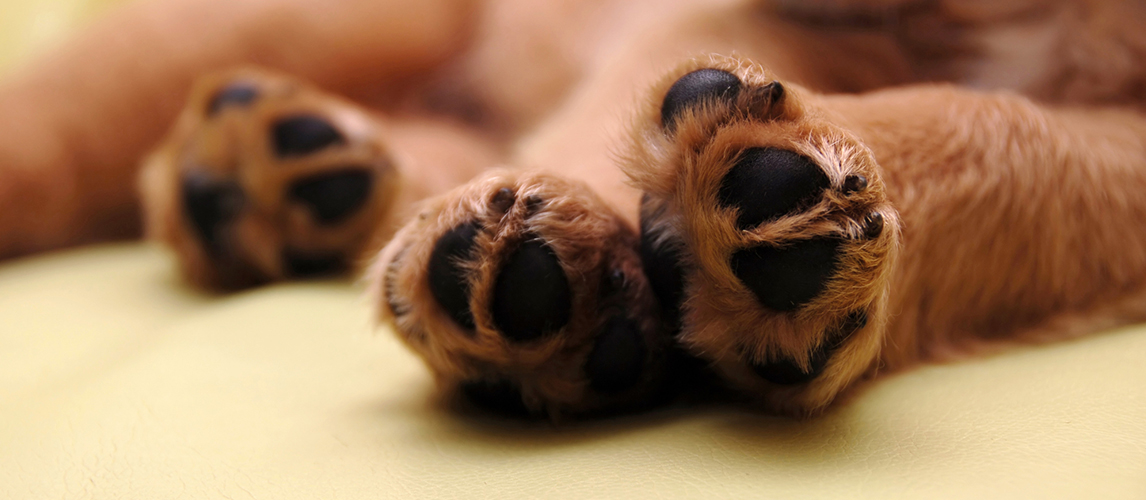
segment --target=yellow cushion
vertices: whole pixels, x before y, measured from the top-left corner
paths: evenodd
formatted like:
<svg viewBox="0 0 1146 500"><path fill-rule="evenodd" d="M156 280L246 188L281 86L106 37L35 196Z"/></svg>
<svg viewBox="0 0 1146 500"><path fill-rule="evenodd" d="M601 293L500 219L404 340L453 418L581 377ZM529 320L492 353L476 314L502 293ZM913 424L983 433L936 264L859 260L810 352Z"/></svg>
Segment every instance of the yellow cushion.
<svg viewBox="0 0 1146 500"><path fill-rule="evenodd" d="M1146 328L1130 328L1049 346L1021 348L988 358L921 369L884 380L822 418L806 422L772 418L733 408L683 409L589 424L555 427L461 418L433 407L431 382L422 365L387 332L370 332L367 307L356 288L346 283L287 284L221 297L202 296L178 283L168 255L140 243L83 249L0 264L0 497L21 498L467 498L899 498L1144 498L1146 486Z"/></svg>

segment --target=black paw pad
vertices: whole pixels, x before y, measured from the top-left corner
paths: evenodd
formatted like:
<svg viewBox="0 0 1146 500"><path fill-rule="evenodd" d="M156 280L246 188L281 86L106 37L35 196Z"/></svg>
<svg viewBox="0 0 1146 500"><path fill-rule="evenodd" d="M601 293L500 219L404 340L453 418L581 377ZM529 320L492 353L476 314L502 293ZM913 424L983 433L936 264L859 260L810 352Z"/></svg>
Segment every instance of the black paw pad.
<svg viewBox="0 0 1146 500"><path fill-rule="evenodd" d="M193 173L183 176L181 190L184 214L191 223L192 228L202 241L209 252L217 253L222 250L221 232L227 224L236 219L242 209L245 198L241 188L234 183L215 181Z"/></svg>
<svg viewBox="0 0 1146 500"><path fill-rule="evenodd" d="M493 292L492 313L494 324L507 339L518 342L533 340L554 332L564 326L571 317L572 299L568 280L555 253L540 241L534 240L522 244L506 260L497 277Z"/></svg>
<svg viewBox="0 0 1146 500"><path fill-rule="evenodd" d="M671 131L674 127L675 121L680 112L686 108L697 104L704 100L715 99L725 99L730 101L736 98L740 91L741 83L738 77L731 73L715 69L707 68L691 72L683 76L672 85L666 94L662 103L661 112L662 127Z"/></svg>
<svg viewBox="0 0 1146 500"><path fill-rule="evenodd" d="M502 416L519 417L525 417L530 414L529 409L525 406L520 388L512 382L502 379L497 380L483 380L467 382L460 385L459 389L460 395L477 408Z"/></svg>
<svg viewBox="0 0 1146 500"><path fill-rule="evenodd" d="M681 263L681 245L674 245L670 242L658 241L658 235L652 228L652 221L657 215L646 213L648 194L642 198L640 250L643 268L649 283L664 313L674 325L679 323L680 308L684 290L684 273Z"/></svg>
<svg viewBox="0 0 1146 500"><path fill-rule="evenodd" d="M763 363L751 363L751 367L757 375L770 382L781 385L794 385L808 382L819 376L823 371L832 354L856 331L867 324L867 314L862 311L856 311L846 317L828 334L824 341L812 352L809 361L809 371L804 371L791 358Z"/></svg>
<svg viewBox="0 0 1146 500"><path fill-rule="evenodd" d="M273 125L271 133L274 150L276 155L282 158L305 156L333 145L344 143L345 139L340 132L324 119L316 116L306 115L301 115L281 119Z"/></svg>
<svg viewBox="0 0 1146 500"><path fill-rule="evenodd" d="M763 245L738 251L732 255L730 265L737 278L750 289L762 305L775 311L792 311L810 301L820 293L836 269L838 248L841 242L834 238L815 238L796 242L782 247Z"/></svg>
<svg viewBox="0 0 1146 500"><path fill-rule="evenodd" d="M252 85L245 83L234 83L217 92L212 98L209 103L206 111L208 116L212 116L216 114L226 107L243 107L248 105L254 101L259 95L258 90Z"/></svg>
<svg viewBox="0 0 1146 500"><path fill-rule="evenodd" d="M346 260L341 254L311 254L300 252L289 248L283 250L282 257L283 272L290 278L313 278L333 276L347 271Z"/></svg>
<svg viewBox="0 0 1146 500"><path fill-rule="evenodd" d="M631 388L639 382L644 369L647 350L644 340L636 324L626 318L613 318L604 327L586 361L585 370L591 388L599 393L616 394Z"/></svg>
<svg viewBox="0 0 1146 500"><path fill-rule="evenodd" d="M462 263L471 258L479 228L478 222L474 221L456 227L445 234L436 242L429 259L428 270L429 289L433 297L452 320L460 326L472 331L475 326L473 317L469 305L470 286L466 270Z"/></svg>
<svg viewBox="0 0 1146 500"><path fill-rule="evenodd" d="M743 151L722 182L717 195L722 206L739 209L737 227L742 230L754 227L765 221L775 219L811 205L829 185L829 178L816 164L806 157L790 151L774 148L751 148Z"/></svg>
<svg viewBox="0 0 1146 500"><path fill-rule="evenodd" d="M344 171L319 174L297 180L290 185L287 197L306 204L319 224L330 225L340 222L351 216L366 203L372 189L373 177L369 171L359 170Z"/></svg>

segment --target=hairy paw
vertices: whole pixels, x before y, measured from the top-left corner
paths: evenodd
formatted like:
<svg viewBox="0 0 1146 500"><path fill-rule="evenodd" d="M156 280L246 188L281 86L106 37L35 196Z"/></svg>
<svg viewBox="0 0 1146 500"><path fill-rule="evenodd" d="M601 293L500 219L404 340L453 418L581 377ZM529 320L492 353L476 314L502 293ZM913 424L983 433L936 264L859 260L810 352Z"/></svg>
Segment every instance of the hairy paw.
<svg viewBox="0 0 1146 500"><path fill-rule="evenodd" d="M345 272L360 255L388 207L396 175L391 158L371 117L354 106L287 77L256 70L238 70L200 79L172 131L146 162L141 177L147 233L175 250L184 275L193 283L208 288L239 288L275 280L323 276Z"/></svg>
<svg viewBox="0 0 1146 500"><path fill-rule="evenodd" d="M369 275L379 315L428 366L444 390L480 407L500 413L553 417L611 412L645 406L661 394L669 340L659 328L654 299L642 273L635 233L585 185L546 174L495 171L438 199L427 201L424 210L401 230L379 256Z"/></svg>
<svg viewBox="0 0 1146 500"><path fill-rule="evenodd" d="M687 350L704 359L729 383L774 412L800 415L818 412L873 366L881 346L890 271L898 243L899 220L884 191L879 168L869 150L816 106L813 95L770 78L763 69L738 59L714 58L696 61L674 73L651 92L653 99L638 120L624 168L644 194L641 207L641 249L647 275L665 310L676 314L679 341Z"/></svg>

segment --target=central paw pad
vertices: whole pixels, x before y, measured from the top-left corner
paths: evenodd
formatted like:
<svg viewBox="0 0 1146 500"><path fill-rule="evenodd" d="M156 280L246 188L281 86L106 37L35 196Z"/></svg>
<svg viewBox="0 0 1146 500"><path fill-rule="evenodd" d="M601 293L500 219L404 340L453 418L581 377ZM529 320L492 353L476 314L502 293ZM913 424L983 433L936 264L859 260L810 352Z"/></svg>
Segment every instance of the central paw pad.
<svg viewBox="0 0 1146 500"><path fill-rule="evenodd" d="M755 296L762 306L777 311L793 311L808 303L822 292L827 281L836 272L838 264L838 253L842 242L834 238L817 238L789 243L783 246L762 245L738 251L732 254L729 265L736 276Z"/></svg>

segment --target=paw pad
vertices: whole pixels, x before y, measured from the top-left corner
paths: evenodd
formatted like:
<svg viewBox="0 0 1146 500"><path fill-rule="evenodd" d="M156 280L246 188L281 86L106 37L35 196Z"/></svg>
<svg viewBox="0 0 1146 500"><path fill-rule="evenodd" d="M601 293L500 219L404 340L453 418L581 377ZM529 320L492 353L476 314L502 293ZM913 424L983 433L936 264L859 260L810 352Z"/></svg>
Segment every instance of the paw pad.
<svg viewBox="0 0 1146 500"><path fill-rule="evenodd" d="M834 351L846 341L848 337L867 324L867 314L861 311L857 311L846 316L834 330L828 333L825 339L810 355L807 370L800 368L798 364L790 358L762 363L750 362L750 367L756 374L765 380L778 385L795 385L809 382L817 377L822 373Z"/></svg>
<svg viewBox="0 0 1146 500"><path fill-rule="evenodd" d="M838 252L841 242L835 238L814 238L787 244L783 246L763 245L738 251L732 255L730 265L734 274L755 296L761 305L776 311L793 311L806 304L820 294L829 278L835 273L838 261Z"/></svg>
<svg viewBox="0 0 1146 500"><path fill-rule="evenodd" d="M319 224L330 225L340 223L351 216L366 203L372 190L373 175L364 169L338 172L329 172L302 178L293 182L288 189L288 196L308 206Z"/></svg>
<svg viewBox="0 0 1146 500"><path fill-rule="evenodd" d="M271 132L273 146L276 155L281 158L288 158L305 156L337 144L345 143L345 138L334 126L324 119L316 116L304 115L284 118L273 124Z"/></svg>
<svg viewBox="0 0 1146 500"><path fill-rule="evenodd" d="M198 235L211 253L218 253L222 251L222 232L227 224L235 220L242 209L245 197L241 188L235 182L214 180L202 175L188 174L183 177L181 186L184 212L191 223L193 229Z"/></svg>
<svg viewBox="0 0 1146 500"><path fill-rule="evenodd" d="M623 318L613 318L607 323L594 345L586 361L585 371L590 383L590 387L599 392L607 394L615 394L629 389L638 383L644 371L647 354L647 348L638 327L631 321Z"/></svg>
<svg viewBox="0 0 1146 500"><path fill-rule="evenodd" d="M428 271L429 289L432 295L449 317L460 326L472 331L475 325L469 302L470 288L467 271L464 262L470 259L475 245L475 239L480 228L476 221L457 226L443 235L434 246L430 257Z"/></svg>
<svg viewBox="0 0 1146 500"><path fill-rule="evenodd" d="M684 109L696 105L705 100L713 99L732 100L736 98L739 93L741 85L740 79L734 74L720 70L707 68L691 72L683 76L672 85L664 98L661 108L661 126L667 130L673 130L677 117Z"/></svg>
<svg viewBox="0 0 1146 500"><path fill-rule="evenodd" d="M831 183L820 167L809 159L793 152L776 148L750 148L743 151L721 183L717 198L723 206L738 209L737 227L742 230L751 228L804 208L813 203Z"/></svg>

